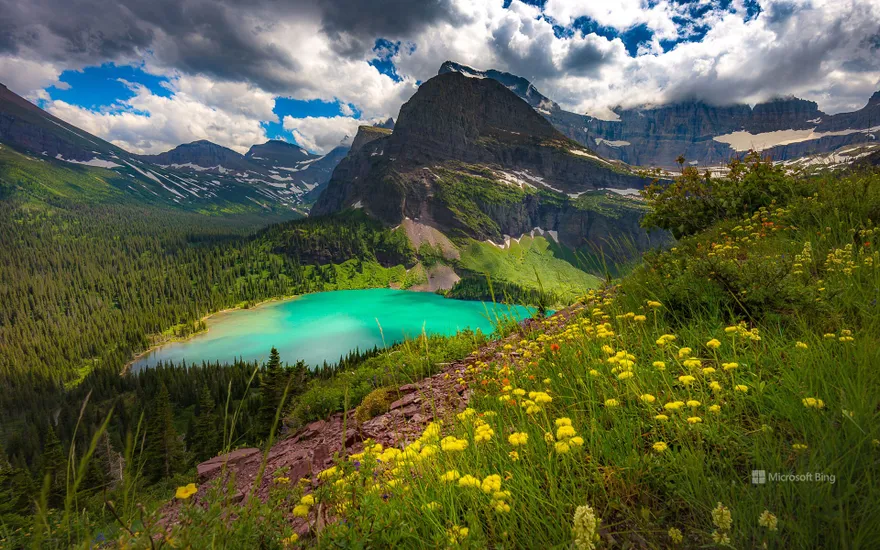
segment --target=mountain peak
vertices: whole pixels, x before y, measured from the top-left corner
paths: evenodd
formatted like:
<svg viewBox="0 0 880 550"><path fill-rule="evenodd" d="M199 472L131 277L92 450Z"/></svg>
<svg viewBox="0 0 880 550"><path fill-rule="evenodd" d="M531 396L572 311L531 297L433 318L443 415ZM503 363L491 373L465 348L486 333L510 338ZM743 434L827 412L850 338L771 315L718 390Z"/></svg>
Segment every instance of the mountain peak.
<svg viewBox="0 0 880 550"><path fill-rule="evenodd" d="M481 79L488 78L499 82L521 98L534 108L546 111L553 111L559 108L557 104L543 95L526 79L517 75L492 69L483 71L452 61L445 61L438 70L438 75L450 73L459 73L472 78Z"/></svg>
<svg viewBox="0 0 880 550"><path fill-rule="evenodd" d="M402 106L390 142L395 155L407 157L423 157L473 159L483 155L483 142L520 142L526 140L562 138L552 125L505 85L492 78L472 78L456 71L439 75L423 83L413 97Z"/></svg>
<svg viewBox="0 0 880 550"><path fill-rule="evenodd" d="M299 162L309 159L313 156L301 147L295 144L282 140L272 139L262 144L252 146L246 154L245 157L249 159L266 161L283 166L292 166Z"/></svg>

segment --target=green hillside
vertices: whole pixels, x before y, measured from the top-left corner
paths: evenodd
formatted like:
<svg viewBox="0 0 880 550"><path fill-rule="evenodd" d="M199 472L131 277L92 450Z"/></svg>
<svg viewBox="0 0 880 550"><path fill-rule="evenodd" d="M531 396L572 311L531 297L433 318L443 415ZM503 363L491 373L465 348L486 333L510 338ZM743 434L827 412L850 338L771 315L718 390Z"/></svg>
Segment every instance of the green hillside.
<svg viewBox="0 0 880 550"><path fill-rule="evenodd" d="M651 190L652 222L664 228L692 221L672 250L653 253L618 283L588 292L579 305L511 338L485 361L470 359L456 370L473 393L467 410L429 425L419 439L397 449L369 443L304 484L287 481L284 472L265 472L277 478L268 500L235 504L223 499L223 487L199 488L207 507L192 503L186 490L179 493L179 519L162 538L183 546L202 547L205 540L223 541L225 546L388 547L662 547L807 548L873 547L880 539L880 486L873 482L880 473L880 370L880 316L875 305L880 284L880 243L874 222L880 215L880 176L863 173L797 180L768 164L753 161L739 177L707 180L688 170L673 186ZM147 527L139 536L119 531L119 539L137 545L159 533ZM320 401L320 387L339 392L331 383L314 385L310 399ZM441 359L429 372L450 368ZM337 406L356 407L358 401L343 401ZM233 523L218 519L234 514Z"/></svg>
<svg viewBox="0 0 880 550"><path fill-rule="evenodd" d="M563 253L560 247L543 236L532 237L527 235L517 240L511 239L504 249L491 243L470 240L462 247L460 265L464 268L479 274L485 274L496 280L509 282L525 288L535 289L539 288L570 298L582 294L586 289L598 287L599 282L598 278L577 268L561 257Z"/></svg>

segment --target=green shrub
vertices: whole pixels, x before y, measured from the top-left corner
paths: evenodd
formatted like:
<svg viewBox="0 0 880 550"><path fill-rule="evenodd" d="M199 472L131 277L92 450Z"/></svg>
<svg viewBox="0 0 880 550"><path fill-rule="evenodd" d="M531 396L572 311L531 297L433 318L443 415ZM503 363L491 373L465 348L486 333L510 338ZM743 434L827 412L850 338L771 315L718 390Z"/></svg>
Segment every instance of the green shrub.
<svg viewBox="0 0 880 550"><path fill-rule="evenodd" d="M357 408L355 413L355 417L358 422L362 423L388 411L393 398L393 388L382 387L374 390L368 394Z"/></svg>
<svg viewBox="0 0 880 550"><path fill-rule="evenodd" d="M744 161L734 160L728 164L729 172L725 177L715 178L707 171L702 174L694 167L685 167L680 175L672 184L653 183L642 192L651 210L642 220L642 225L647 228L658 228L668 230L677 238L694 234L708 228L714 223L752 213L775 202L785 204L794 193L796 186L796 180L787 173L785 168L761 159L757 153L750 153Z"/></svg>

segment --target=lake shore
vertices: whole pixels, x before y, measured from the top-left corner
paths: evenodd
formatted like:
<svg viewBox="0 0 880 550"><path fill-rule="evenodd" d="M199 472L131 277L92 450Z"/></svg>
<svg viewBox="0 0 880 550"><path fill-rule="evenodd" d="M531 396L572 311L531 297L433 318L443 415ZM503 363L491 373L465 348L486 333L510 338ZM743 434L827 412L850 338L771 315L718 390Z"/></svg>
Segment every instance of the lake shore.
<svg viewBox="0 0 880 550"><path fill-rule="evenodd" d="M198 335L206 333L211 329L207 325L205 329L196 331L184 337L172 337L152 343L147 349L134 355L124 366L119 375L124 375L128 373L133 365L138 361L164 346L173 343L184 342L193 338ZM271 298L261 301L249 306L240 306L227 308L206 314L200 318L199 322L206 322L211 318L226 313L243 310L251 310L259 308L275 302L281 302L296 299L305 296L302 294Z"/></svg>
<svg viewBox="0 0 880 550"><path fill-rule="evenodd" d="M370 349L387 341L401 341L425 330L432 334L451 335L467 328L488 333L493 332L498 313L492 305L478 300L454 300L433 293L405 291L387 288L371 288L320 292L267 300L249 308L228 308L202 317L209 321L208 330L173 339L166 330L165 338L154 342L150 349L136 355L127 363L125 371L130 373L155 366L160 362L187 363L228 361L234 358L265 361L265 351L276 346L283 357L306 361L312 367L335 362L356 349ZM501 316L530 317L534 312L522 306L505 306ZM218 318L218 313L229 313Z"/></svg>

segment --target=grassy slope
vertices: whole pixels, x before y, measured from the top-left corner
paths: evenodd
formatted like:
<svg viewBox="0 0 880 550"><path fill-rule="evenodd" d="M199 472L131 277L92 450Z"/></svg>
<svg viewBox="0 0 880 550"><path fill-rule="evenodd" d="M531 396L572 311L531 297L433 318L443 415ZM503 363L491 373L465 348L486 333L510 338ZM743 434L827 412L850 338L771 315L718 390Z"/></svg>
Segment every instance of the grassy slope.
<svg viewBox="0 0 880 550"><path fill-rule="evenodd" d="M477 364L464 375L475 391L468 411L428 431L405 451L377 449L345 461L319 477L327 481L313 496L321 507L306 508L313 529L317 510L343 521L324 526L300 542L321 547L360 545L380 547L566 547L579 537L581 549L609 543L654 547L732 546L737 548L876 547L880 541L880 412L880 314L875 306L880 280L880 235L871 224L880 210L880 177L814 181L786 208L771 208L746 219L723 222L648 259L614 290L588 293L585 307L564 325L552 319L490 364ZM175 535L193 543L208 530L242 541L253 523L244 516L238 528L195 514L197 530L178 525ZM751 483L751 472L835 476L814 481ZM297 499L300 490L281 487L276 499ZM255 508L256 515L270 513L282 525L287 512ZM291 534L283 525L276 530L278 538ZM602 520L595 539L592 519Z"/></svg>
<svg viewBox="0 0 880 550"><path fill-rule="evenodd" d="M470 240L462 247L460 263L463 268L479 273L489 273L493 279L511 282L526 288L538 288L540 283L546 291L567 295L581 294L587 289L596 287L599 282L598 278L578 269L560 257L559 247L540 236L535 237L523 236L519 241L511 240L508 248L503 249L489 243Z"/></svg>

